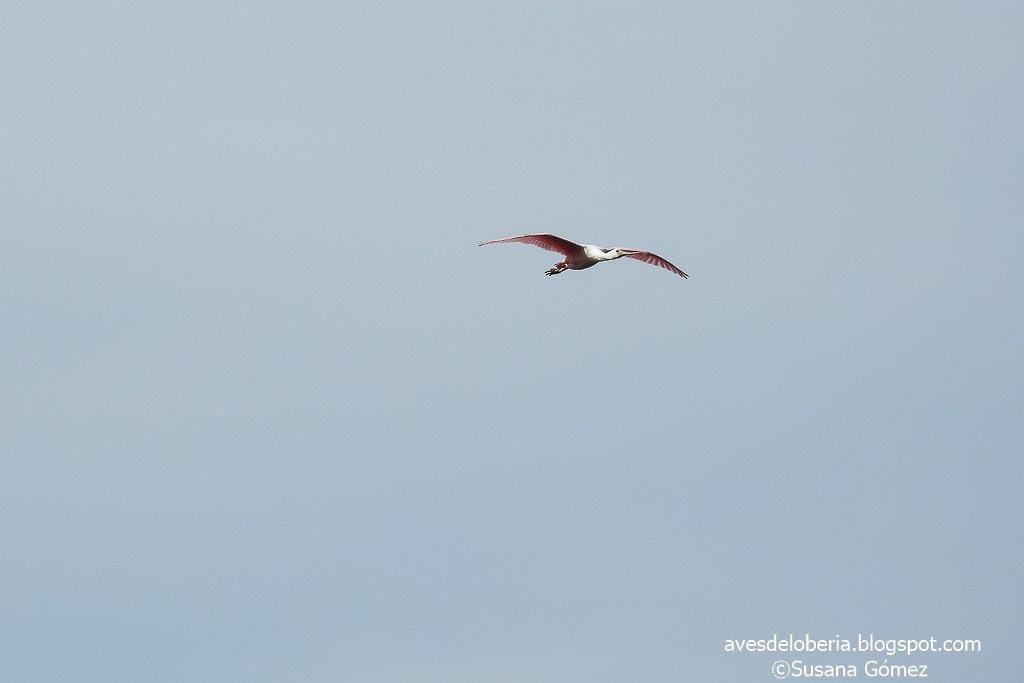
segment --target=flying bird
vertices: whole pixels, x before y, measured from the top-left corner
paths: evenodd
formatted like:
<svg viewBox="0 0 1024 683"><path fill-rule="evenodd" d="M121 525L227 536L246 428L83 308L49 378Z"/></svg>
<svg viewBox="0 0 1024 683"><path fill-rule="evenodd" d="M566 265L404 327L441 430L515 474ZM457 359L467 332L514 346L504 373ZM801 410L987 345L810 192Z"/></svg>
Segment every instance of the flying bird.
<svg viewBox="0 0 1024 683"><path fill-rule="evenodd" d="M565 258L545 273L549 276L556 275L567 269L580 270L588 268L601 262L617 259L624 256L666 269L684 278L689 278L686 273L665 259L651 252L621 247L605 248L594 245L582 245L552 234L544 233L505 238L482 242L479 246L498 243L519 242L533 245L551 251L563 254Z"/></svg>

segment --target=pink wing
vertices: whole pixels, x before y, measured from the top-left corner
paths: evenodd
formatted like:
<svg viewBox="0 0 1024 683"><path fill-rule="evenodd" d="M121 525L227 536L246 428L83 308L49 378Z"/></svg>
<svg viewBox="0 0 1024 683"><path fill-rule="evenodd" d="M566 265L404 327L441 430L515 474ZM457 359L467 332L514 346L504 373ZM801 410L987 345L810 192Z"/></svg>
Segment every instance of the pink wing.
<svg viewBox="0 0 1024 683"><path fill-rule="evenodd" d="M551 251L560 253L566 256L583 253L583 246L552 234L543 233L545 234L533 234L499 239L481 243L479 246L497 243L519 242L533 245Z"/></svg>
<svg viewBox="0 0 1024 683"><path fill-rule="evenodd" d="M639 260L652 265L655 265L670 271L684 278L689 278L686 273L665 259L653 253L645 251L639 251L638 253L626 254L627 257Z"/></svg>

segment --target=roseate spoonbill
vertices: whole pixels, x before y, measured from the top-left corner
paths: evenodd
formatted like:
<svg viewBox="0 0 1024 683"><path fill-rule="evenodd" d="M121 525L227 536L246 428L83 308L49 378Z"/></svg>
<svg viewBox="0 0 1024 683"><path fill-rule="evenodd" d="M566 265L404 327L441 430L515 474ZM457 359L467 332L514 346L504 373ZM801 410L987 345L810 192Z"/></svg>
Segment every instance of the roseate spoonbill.
<svg viewBox="0 0 1024 683"><path fill-rule="evenodd" d="M664 268L684 278L689 278L686 273L665 259L649 251L618 247L609 249L593 245L582 245L552 234L531 234L488 241L478 245L513 242L520 242L534 245L547 250L561 253L566 257L545 273L549 276L556 275L567 269L580 270L593 266L600 262L613 260L624 256Z"/></svg>

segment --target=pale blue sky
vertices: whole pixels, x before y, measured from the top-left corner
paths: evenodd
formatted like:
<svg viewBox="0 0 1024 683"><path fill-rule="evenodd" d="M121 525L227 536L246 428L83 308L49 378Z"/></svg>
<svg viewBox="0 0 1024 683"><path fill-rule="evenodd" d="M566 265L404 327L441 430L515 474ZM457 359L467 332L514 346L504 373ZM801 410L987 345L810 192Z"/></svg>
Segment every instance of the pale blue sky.
<svg viewBox="0 0 1024 683"><path fill-rule="evenodd" d="M0 431L0 679L14 681L771 681L771 654L724 654L724 639L782 635L980 638L981 654L890 658L890 663L929 664L931 681L1016 680L1022 668L1024 366L1021 264L1024 247L1024 10L1019 3L66 2L15 2L0 8L0 365L5 426ZM578 241L652 249L691 273L689 281L628 259L547 279L557 255L524 245L476 246L479 241L528 232L553 232ZM801 658L812 663L866 662L858 656Z"/></svg>

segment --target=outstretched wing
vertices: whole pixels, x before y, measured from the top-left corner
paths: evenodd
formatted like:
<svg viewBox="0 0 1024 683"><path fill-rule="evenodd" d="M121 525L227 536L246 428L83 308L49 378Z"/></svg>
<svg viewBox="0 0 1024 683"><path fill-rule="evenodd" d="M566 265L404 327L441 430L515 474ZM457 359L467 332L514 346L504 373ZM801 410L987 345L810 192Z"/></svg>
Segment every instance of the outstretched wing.
<svg viewBox="0 0 1024 683"><path fill-rule="evenodd" d="M624 254L628 257L639 260L652 265L655 265L670 271L684 278L689 278L686 273L667 260L653 253L645 251L639 251L635 253Z"/></svg>
<svg viewBox="0 0 1024 683"><path fill-rule="evenodd" d="M480 246L497 243L519 242L533 245L551 251L560 253L566 256L582 253L583 247L580 245L568 240L552 234L545 233L543 234L532 234L514 237L504 238L480 243Z"/></svg>

